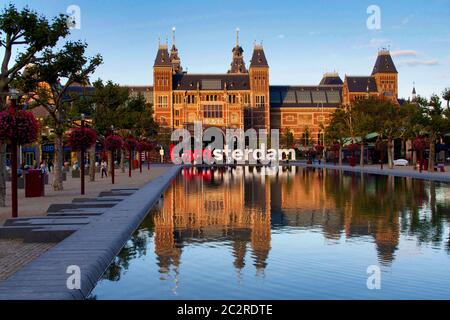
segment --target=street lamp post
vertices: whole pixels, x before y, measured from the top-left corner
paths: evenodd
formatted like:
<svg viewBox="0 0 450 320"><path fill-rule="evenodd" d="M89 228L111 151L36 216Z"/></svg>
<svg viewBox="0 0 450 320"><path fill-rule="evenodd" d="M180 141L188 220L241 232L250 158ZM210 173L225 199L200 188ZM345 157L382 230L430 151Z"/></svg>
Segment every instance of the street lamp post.
<svg viewBox="0 0 450 320"><path fill-rule="evenodd" d="M129 153L129 175L130 179L132 175L131 170L132 172L132 155L133 149L130 143L129 150L128 149Z"/></svg>
<svg viewBox="0 0 450 320"><path fill-rule="evenodd" d="M85 158L85 147L83 146L80 151L81 165L80 169L81 181L81 195L84 195L85 193ZM81 128L83 129L85 126L85 115L83 114L81 114Z"/></svg>
<svg viewBox="0 0 450 320"><path fill-rule="evenodd" d="M115 149L112 149L111 152L111 159L112 157L111 166L111 176L112 184L115 184ZM114 125L111 125L111 134L114 135Z"/></svg>
<svg viewBox="0 0 450 320"><path fill-rule="evenodd" d="M11 181L12 203L12 218L18 218L18 188L17 184L18 176L17 177L18 165L17 160L18 156L17 151L18 147L16 139L12 139L11 144ZM17 105L17 101L19 97L17 90L11 90L11 106L16 113Z"/></svg>

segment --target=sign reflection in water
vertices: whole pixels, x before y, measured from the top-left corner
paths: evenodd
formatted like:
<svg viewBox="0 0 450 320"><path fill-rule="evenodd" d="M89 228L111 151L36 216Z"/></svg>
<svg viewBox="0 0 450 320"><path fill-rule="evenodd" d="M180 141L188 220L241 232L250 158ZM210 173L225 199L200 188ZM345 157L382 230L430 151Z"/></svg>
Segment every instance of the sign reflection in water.
<svg viewBox="0 0 450 320"><path fill-rule="evenodd" d="M288 167L283 167L277 176L267 176L257 166L213 169L185 169L165 193L162 207L154 209L115 260L92 294L92 298L194 298L297 298L449 298L448 287L450 280L448 269L450 263L449 252L450 190L448 185L409 179ZM382 268L382 290L367 290L367 267L375 264Z"/></svg>

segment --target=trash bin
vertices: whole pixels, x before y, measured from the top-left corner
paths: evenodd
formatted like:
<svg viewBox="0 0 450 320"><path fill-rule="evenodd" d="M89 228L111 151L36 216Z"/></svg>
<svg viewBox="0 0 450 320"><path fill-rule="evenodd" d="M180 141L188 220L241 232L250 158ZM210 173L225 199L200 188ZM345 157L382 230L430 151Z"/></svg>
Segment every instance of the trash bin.
<svg viewBox="0 0 450 320"><path fill-rule="evenodd" d="M45 194L45 182L44 175L41 170L28 170L28 171L25 175L25 197L43 197Z"/></svg>

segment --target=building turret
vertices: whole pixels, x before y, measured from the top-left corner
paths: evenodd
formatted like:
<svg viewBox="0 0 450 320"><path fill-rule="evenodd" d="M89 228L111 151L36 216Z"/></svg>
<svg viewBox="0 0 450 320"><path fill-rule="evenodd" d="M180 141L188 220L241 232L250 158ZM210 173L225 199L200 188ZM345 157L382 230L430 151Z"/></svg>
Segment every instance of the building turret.
<svg viewBox="0 0 450 320"><path fill-rule="evenodd" d="M411 99L412 102L415 102L417 98L416 88L415 87L415 83L413 83L413 87Z"/></svg>
<svg viewBox="0 0 450 320"><path fill-rule="evenodd" d="M176 29L174 26L172 29L172 47L170 53L170 60L172 64L173 68L173 72L174 74L178 73L182 73L183 70L181 65L181 61L179 57L178 50L176 46L176 40L175 33Z"/></svg>
<svg viewBox="0 0 450 320"><path fill-rule="evenodd" d="M264 129L269 130L270 126L270 115L269 92L269 67L262 44L255 44L249 70L249 74L251 95L251 108L247 114L249 121L247 121L247 127L258 129Z"/></svg>
<svg viewBox="0 0 450 320"><path fill-rule="evenodd" d="M247 69L246 69L244 60L243 55L244 50L243 49L239 44L239 29L237 29L236 32L236 45L232 50L233 56L230 70L227 72L230 73L237 74L248 73Z"/></svg>
<svg viewBox="0 0 450 320"><path fill-rule="evenodd" d="M378 56L373 69L372 75L375 79L380 96L381 97L390 100L395 103L398 103L398 72L396 68L390 53L388 49L383 49L378 52Z"/></svg>
<svg viewBox="0 0 450 320"><path fill-rule="evenodd" d="M159 44L158 49L153 68L153 82L154 116L156 121L163 127L173 127L172 102L172 92L173 70L173 66L170 59L167 42L166 44Z"/></svg>

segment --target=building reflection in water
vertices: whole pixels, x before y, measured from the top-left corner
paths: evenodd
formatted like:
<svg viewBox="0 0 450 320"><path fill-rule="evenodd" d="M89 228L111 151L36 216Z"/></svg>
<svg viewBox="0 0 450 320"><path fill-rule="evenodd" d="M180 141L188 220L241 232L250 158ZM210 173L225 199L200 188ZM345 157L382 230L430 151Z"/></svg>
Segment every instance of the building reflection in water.
<svg viewBox="0 0 450 320"><path fill-rule="evenodd" d="M303 233L312 231L322 234L328 244L365 241L374 244L380 264L389 266L394 261L403 235L418 247L431 244L434 248L444 247L450 253L448 229L450 221L450 194L448 185L410 179L349 173L332 170L325 171L295 167L282 167L276 175L264 175L264 168L250 167L230 168L202 169L195 168L185 169L167 190L159 206L146 219L117 257L105 275L109 280L118 281L123 270L128 269L129 261L145 254L149 247L149 240L153 239L160 279L173 279L176 288L183 259L183 248L193 245L221 248L228 248L233 261L231 267L235 269L239 280L243 269L253 268L257 276L265 276L265 269L270 263L271 239L273 233L281 234L295 228L301 239Z"/></svg>
<svg viewBox="0 0 450 320"><path fill-rule="evenodd" d="M238 271L246 265L246 255L249 247L251 251L252 262L256 269L258 274L263 274L270 249L271 226L270 213L270 184L261 183L261 179L266 179L258 173L256 168L245 168L240 167L233 169L206 170L193 168L183 170L182 175L166 190L163 208L154 215L155 247L160 273L167 273L172 265L176 273L179 265L183 246L190 243L207 242L211 244L223 245L225 241L231 246L234 262L234 266Z"/></svg>

